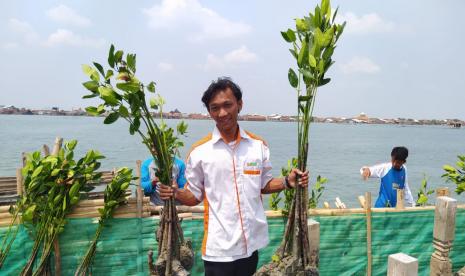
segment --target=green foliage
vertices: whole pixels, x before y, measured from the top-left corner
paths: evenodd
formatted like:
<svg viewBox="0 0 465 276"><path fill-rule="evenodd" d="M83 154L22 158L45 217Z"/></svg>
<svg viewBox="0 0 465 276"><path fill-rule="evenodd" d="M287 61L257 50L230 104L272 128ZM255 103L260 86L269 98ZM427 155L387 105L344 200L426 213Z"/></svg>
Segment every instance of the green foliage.
<svg viewBox="0 0 465 276"><path fill-rule="evenodd" d="M442 176L444 178L448 181L451 182L455 183L457 186L456 190L455 190L458 195L465 191L465 155L459 155L458 158L459 159L456 163L456 168L450 165L444 165L443 168L445 172Z"/></svg>
<svg viewBox="0 0 465 276"><path fill-rule="evenodd" d="M317 208L319 200L322 195L325 188L324 185L328 180L324 177L318 175L314 186L312 187L311 194L308 201L308 208ZM283 191L284 197L282 212L283 216L288 216L295 193L295 189L287 189ZM271 194L269 200L269 204L271 209L276 211L280 209L279 206L283 198L281 196L281 192ZM288 175L293 168L296 168L298 163L297 158L293 158L288 161L287 167L281 167L281 177Z"/></svg>
<svg viewBox="0 0 465 276"><path fill-rule="evenodd" d="M84 98L99 97L102 102L99 106L90 106L85 109L91 115L107 115L103 123L110 124L114 123L120 119L127 121L129 125L129 133L132 135L137 133L142 137L142 141L153 155L156 164L159 169L156 174L162 183L166 184L171 183L171 171L173 164L173 155L178 154L178 149L184 145L178 137L187 133L187 124L181 121L176 128L177 133L175 134L173 129L167 126L163 120L163 108L165 101L156 91L156 83L152 81L148 85L144 85L135 75L136 71L136 54L127 54L124 59L124 52L120 50L116 50L112 44L108 53L108 64L110 68L104 76L105 68L97 63L93 63L94 67L87 65L82 66L84 72L91 80L83 83L84 87L92 93L83 97ZM150 108L159 113L161 118L160 122L155 122L150 111ZM147 101L146 96L146 91L156 94ZM98 76L98 71L105 78L101 80ZM145 128L140 128L142 124Z"/></svg>
<svg viewBox="0 0 465 276"><path fill-rule="evenodd" d="M64 147L55 155L42 156L39 151L28 154L25 165L22 170L25 192L18 200L14 208L14 212L22 214L21 221L30 231L34 237L34 243L31 255L21 274L26 275L32 273L33 267L38 251L42 248L39 262L33 275L38 275L43 273L52 249L53 242L64 229L66 221L65 217L77 203L81 197L81 192L93 188L89 185L101 178L101 173L95 173L100 166L99 159L104 158L98 151L90 151L76 162L74 158L74 150L77 144L76 140L65 142Z"/></svg>
<svg viewBox="0 0 465 276"><path fill-rule="evenodd" d="M75 275L87 275L88 269L92 262L95 255L98 240L105 224L107 220L113 217L113 212L117 207L126 202L126 192L132 180L138 179L132 176L132 170L124 167L117 171L111 182L107 186L104 192L104 207L98 210L100 214L99 225L93 240L90 245L85 255L76 271Z"/></svg>
<svg viewBox="0 0 465 276"><path fill-rule="evenodd" d="M426 176L426 174L422 180L422 181L420 189L417 194L417 197L416 206L424 206L431 205L428 203L429 195L430 195L434 193L434 190L428 188L428 183L427 185L428 180Z"/></svg>
<svg viewBox="0 0 465 276"><path fill-rule="evenodd" d="M311 196L309 197L308 206L309 209L313 209L317 208L319 201L319 200L322 195L325 188L324 185L328 180L324 177L322 177L319 175L318 174L315 185L312 188L311 192Z"/></svg>

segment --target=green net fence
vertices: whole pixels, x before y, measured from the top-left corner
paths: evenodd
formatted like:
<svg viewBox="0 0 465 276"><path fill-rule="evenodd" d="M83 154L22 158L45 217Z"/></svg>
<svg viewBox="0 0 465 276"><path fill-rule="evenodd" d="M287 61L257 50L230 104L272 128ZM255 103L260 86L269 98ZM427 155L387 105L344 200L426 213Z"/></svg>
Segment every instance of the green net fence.
<svg viewBox="0 0 465 276"><path fill-rule="evenodd" d="M372 213L372 239L373 275L386 275L388 254L401 252L419 259L419 275L429 275L429 261L433 251L432 240L434 210L426 211L391 213ZM92 268L92 275L148 275L147 253L151 248L156 254L157 246L154 233L159 221L156 218L143 218L113 219L103 232L97 247L97 252ZM320 223L320 275L365 275L367 262L366 231L366 215L345 215L312 217ZM84 219L70 219L59 239L60 245L62 268L62 275L73 275L97 228L97 219L83 218ZM5 263L0 271L0 275L18 275L29 256L32 245L32 240L27 230L20 226L20 231ZM185 236L193 241L195 253L195 266L191 271L192 275L203 275L203 264L200 253L203 235L203 220L186 220L182 221ZM465 266L465 209L457 209L455 238L451 256L454 272ZM285 225L282 218L269 218L270 245L260 252L259 266L269 262L283 235ZM1 240L7 228L0 229Z"/></svg>

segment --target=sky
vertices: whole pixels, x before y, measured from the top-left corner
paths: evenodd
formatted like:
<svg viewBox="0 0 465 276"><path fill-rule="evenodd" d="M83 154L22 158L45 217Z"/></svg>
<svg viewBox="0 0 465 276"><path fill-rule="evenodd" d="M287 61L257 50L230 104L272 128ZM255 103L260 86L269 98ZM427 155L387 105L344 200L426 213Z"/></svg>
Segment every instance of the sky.
<svg viewBox="0 0 465 276"><path fill-rule="evenodd" d="M288 68L296 66L288 50L289 45L282 38L279 32L295 25L294 19L308 14L319 1L289 1L267 0L248 1L202 0L122 1L99 0L63 1L44 0L40 1L2 1L0 12L0 104L39 109L55 107L68 110L93 105L98 101L81 99L86 92L81 83L87 80L80 67L93 61L104 64L111 44L124 51L137 54L137 73L142 82L156 81L158 90L166 100L165 110L178 110L188 113L206 113L200 99L202 94L211 82L221 76L231 77L242 89L244 103L243 114L296 114L296 93L287 81ZM326 75L332 79L330 83L318 90L314 116L354 117L363 112L371 117L388 118L443 119L452 118L465 119L465 56L464 52L465 31L462 19L465 1L401 0L379 1L346 0L331 2L332 8L339 6L338 19L348 23L332 58L336 62Z"/></svg>

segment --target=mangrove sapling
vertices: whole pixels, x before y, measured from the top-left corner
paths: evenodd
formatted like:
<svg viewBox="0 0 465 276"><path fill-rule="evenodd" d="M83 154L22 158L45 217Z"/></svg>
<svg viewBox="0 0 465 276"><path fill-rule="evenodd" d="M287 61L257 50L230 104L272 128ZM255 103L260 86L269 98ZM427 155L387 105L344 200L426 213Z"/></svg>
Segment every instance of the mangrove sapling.
<svg viewBox="0 0 465 276"><path fill-rule="evenodd" d="M297 62L298 69L297 73L291 68L288 72L288 78L291 86L297 90L298 134L298 162L297 166L302 172L307 169L308 144L309 130L318 87L329 83L330 79L325 77L326 72L334 62L331 58L336 47L336 43L343 31L345 24L335 24L336 10L333 15L329 0L321 0L321 6L316 6L314 12L303 18L295 18L296 30L290 29L281 33L285 41L292 44L290 51ZM297 185L290 210L283 239L277 251L275 260L258 271L256 275L266 275L275 273L306 274L318 274L316 268L310 266L310 258L307 223L308 190ZM304 86L300 87L303 82Z"/></svg>
<svg viewBox="0 0 465 276"><path fill-rule="evenodd" d="M163 110L164 100L156 91L156 86L154 81L145 86L135 75L136 71L136 54L127 54L125 59L124 54L121 50L115 52L115 47L111 45L108 57L109 69L105 71L102 65L94 62L93 66L83 65L83 72L89 76L90 81L83 83L84 87L92 93L83 97L86 98L98 97L104 102L96 106L92 106L85 108L88 113L94 115L106 114L104 124L111 124L121 118L129 123L129 131L131 135L136 133L140 135L143 142L153 156L157 169L155 173L162 185L172 185L173 158L183 144L177 136L186 134L187 126L183 121L177 125L177 135L174 134L174 130L166 125L163 119ZM174 200L170 199L165 202L157 233L158 245L158 258L151 273L158 275L187 275L188 264L192 262L193 250L187 250L189 244L184 241L183 233L180 226ZM159 124L155 121L150 111L149 106L160 115ZM149 101L148 107L146 99L146 91L156 94ZM192 252L185 256L180 256L186 252Z"/></svg>
<svg viewBox="0 0 465 276"><path fill-rule="evenodd" d="M445 170L445 174L441 176L447 180L447 181L455 183L457 187L455 191L459 196L462 192L465 192L465 155L459 155L458 158L459 159L456 163L457 168L454 167L450 165L444 165L443 168Z"/></svg>
<svg viewBox="0 0 465 276"><path fill-rule="evenodd" d="M78 141L72 140L65 143L64 148L59 150L57 155L49 155L41 157L40 152L35 152L29 155L23 170L25 192L20 199L19 209L23 210L22 221L32 234L34 238L34 242L30 256L20 275L40 275L44 273L55 241L63 230L66 222L66 216L79 201L81 191L87 191L86 183L98 180L102 174L95 171L100 167L99 159L105 158L99 152L91 150L77 162L74 159L74 149ZM40 255L39 262L35 271L33 271L33 264Z"/></svg>
<svg viewBox="0 0 465 276"><path fill-rule="evenodd" d="M434 190L428 188L428 182L427 184L428 179L427 179L426 175L425 175L422 180L421 186L419 192L418 190L417 197L416 206L425 206L430 205L428 201L430 195L434 193Z"/></svg>
<svg viewBox="0 0 465 276"><path fill-rule="evenodd" d="M87 275L90 265L91 265L96 252L97 244L98 240L106 222L113 217L114 212L117 207L127 202L126 193L131 181L138 178L132 176L132 170L125 167L118 170L112 180L106 187L104 193L104 207L98 209L100 216L97 229L94 237L85 255L75 273L75 276L82 275Z"/></svg>

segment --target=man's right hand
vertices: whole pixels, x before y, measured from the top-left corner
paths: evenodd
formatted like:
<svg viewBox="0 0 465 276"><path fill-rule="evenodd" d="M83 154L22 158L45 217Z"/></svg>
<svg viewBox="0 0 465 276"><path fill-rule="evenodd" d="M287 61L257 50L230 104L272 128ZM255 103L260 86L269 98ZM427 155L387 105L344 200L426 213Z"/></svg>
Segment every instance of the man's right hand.
<svg viewBox="0 0 465 276"><path fill-rule="evenodd" d="M361 174L363 179L366 180L370 177L371 173L369 169L370 168L365 167L361 169Z"/></svg>
<svg viewBox="0 0 465 276"><path fill-rule="evenodd" d="M176 181L173 180L172 185L170 188L168 185L160 184L159 187L159 192L158 190L161 199L163 200L167 200L174 197L175 199L175 195L177 191L178 186L176 182Z"/></svg>

